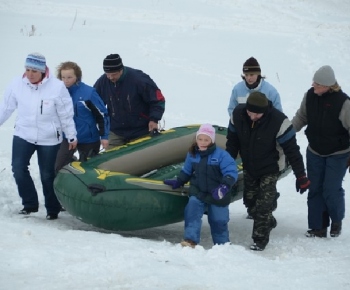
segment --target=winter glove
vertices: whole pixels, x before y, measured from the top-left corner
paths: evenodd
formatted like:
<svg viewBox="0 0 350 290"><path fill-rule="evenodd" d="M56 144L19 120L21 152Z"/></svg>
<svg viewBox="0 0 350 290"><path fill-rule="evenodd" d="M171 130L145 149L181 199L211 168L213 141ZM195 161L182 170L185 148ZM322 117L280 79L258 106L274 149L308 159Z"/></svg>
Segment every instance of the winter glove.
<svg viewBox="0 0 350 290"><path fill-rule="evenodd" d="M211 193L213 198L217 200L221 200L228 192L229 191L229 187L225 184L220 184L219 187L215 188Z"/></svg>
<svg viewBox="0 0 350 290"><path fill-rule="evenodd" d="M297 178L296 181L296 191L301 193L302 194L308 189L310 185L310 180L306 177L308 176L304 175L302 176Z"/></svg>
<svg viewBox="0 0 350 290"><path fill-rule="evenodd" d="M182 186L184 185L178 180L176 179L169 179L162 181L165 182L163 183L172 187L172 189L176 189L181 187Z"/></svg>
<svg viewBox="0 0 350 290"><path fill-rule="evenodd" d="M159 133L158 129L152 129L149 134L150 134L151 137L154 137L160 135L160 131Z"/></svg>

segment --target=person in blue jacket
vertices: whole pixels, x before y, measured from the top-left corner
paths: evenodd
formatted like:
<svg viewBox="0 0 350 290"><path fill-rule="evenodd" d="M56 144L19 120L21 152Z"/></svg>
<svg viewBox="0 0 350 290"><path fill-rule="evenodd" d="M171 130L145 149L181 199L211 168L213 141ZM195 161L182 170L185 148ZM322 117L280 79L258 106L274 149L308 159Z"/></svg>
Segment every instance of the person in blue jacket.
<svg viewBox="0 0 350 290"><path fill-rule="evenodd" d="M81 81L82 77L82 72L80 67L74 62L68 61L60 64L57 69L57 78L63 81L69 92L73 102L74 112L74 120L77 132L77 137L78 141L77 148L79 155L79 160L84 161L89 157L99 154L101 144L105 150L108 146L108 139L110 124L108 113L106 108L102 100L94 88L85 84ZM55 167L56 173L64 166L72 161L75 150L69 150L67 141L64 138L57 155Z"/></svg>
<svg viewBox="0 0 350 290"><path fill-rule="evenodd" d="M229 232L228 228L229 216L229 205L231 201L231 197L230 190L237 180L238 176L237 166L235 160L223 149L216 146L215 141L215 128L209 124L202 124L196 134L196 140L191 146L187 154L184 165L179 175L176 179L163 180L165 184L169 185L174 189L179 188L190 180L189 199L185 209L185 225L184 240L180 243L183 246L195 247L200 241L200 234L203 214L207 211L213 242L215 244L224 244L229 242Z"/></svg>
<svg viewBox="0 0 350 290"><path fill-rule="evenodd" d="M265 78L261 74L261 69L258 61L253 57L248 58L243 65L243 73L242 77L243 81L240 82L233 87L228 107L228 113L230 118L235 107L236 107L240 104L244 104L251 92L257 91L262 93L271 101L273 106L280 111L283 112L281 102L280 96L276 88L266 81Z"/></svg>
<svg viewBox="0 0 350 290"><path fill-rule="evenodd" d="M140 70L124 66L121 57L117 54L110 54L104 59L103 64L104 73L96 82L94 86L106 105L108 110L111 122L109 141L109 149L118 146L123 145L131 140L150 134L158 132L158 123L162 118L165 108L165 99L162 93L154 81L146 74Z"/></svg>
<svg viewBox="0 0 350 290"><path fill-rule="evenodd" d="M237 106L241 104L245 104L247 100L249 95L253 92L260 92L264 94L271 102L274 107L279 111L283 112L282 107L280 96L276 88L266 81L264 76L261 75L261 68L259 62L253 57L251 57L245 61L243 65L243 73L242 78L244 80L240 82L234 86L231 95L228 107L228 112L230 119L232 116L232 112ZM277 192L275 197L274 208L277 208L277 200L281 193ZM247 219L254 219L251 215L247 214ZM283 154L283 150L279 147L279 151Z"/></svg>

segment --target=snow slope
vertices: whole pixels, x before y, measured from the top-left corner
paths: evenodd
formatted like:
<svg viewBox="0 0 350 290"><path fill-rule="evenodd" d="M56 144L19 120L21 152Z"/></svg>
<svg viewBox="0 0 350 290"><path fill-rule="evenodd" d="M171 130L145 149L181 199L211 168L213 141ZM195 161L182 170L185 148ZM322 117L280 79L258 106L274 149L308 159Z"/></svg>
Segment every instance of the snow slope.
<svg viewBox="0 0 350 290"><path fill-rule="evenodd" d="M329 64L334 68L339 85L349 94L350 33L350 0L272 0L268 1L220 0L112 0L90 1L0 0L1 73L0 84L0 97L13 77L23 73L24 60L29 52L38 51L45 55L52 73L60 62L69 60L77 62L83 70L83 81L91 86L102 73L102 58L111 53L119 53L125 65L143 70L155 80L166 98L165 128L205 122L226 126L228 122L227 107L233 85L239 81L243 62L252 55L257 58L267 78L280 92L285 113L291 118L298 108L304 93L310 86L313 74L321 65ZM61 213L58 220L46 221L43 205L38 213L24 218L15 213L22 207L11 172L11 153L14 116L0 128L2 139L0 147L0 180L2 187L0 198L0 289L147 289L350 289L350 259L349 248L350 236L350 219L347 213L340 238L309 239L304 236L307 226L306 195L296 193L292 173L277 184L281 195L275 215L279 226L272 231L269 245L264 252L250 252L252 221L245 219L245 209L240 200L230 205L230 231L231 245L212 246L209 225L204 217L201 246L194 249L181 248L178 243L183 235L183 223L141 231L112 233L101 230L82 223L67 213ZM43 200L37 164L34 155L30 169L38 189L41 203ZM304 155L307 144L304 134L298 132L298 142ZM347 204L350 198L349 173L344 180Z"/></svg>

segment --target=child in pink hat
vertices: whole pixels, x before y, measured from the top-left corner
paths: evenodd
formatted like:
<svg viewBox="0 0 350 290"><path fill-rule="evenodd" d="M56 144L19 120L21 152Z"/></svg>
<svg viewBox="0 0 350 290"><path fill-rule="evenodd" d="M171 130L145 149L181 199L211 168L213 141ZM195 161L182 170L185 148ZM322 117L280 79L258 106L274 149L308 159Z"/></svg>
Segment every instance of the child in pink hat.
<svg viewBox="0 0 350 290"><path fill-rule="evenodd" d="M225 150L216 146L215 141L215 128L209 124L202 124L197 132L195 141L191 146L187 154L184 165L177 179L165 180L164 183L170 186L174 189L179 188L190 180L189 197L189 201L185 209L185 228L184 239L181 243L182 246L186 246L195 247L200 241L200 235L203 213L207 212L213 240L213 244L224 244L229 242L229 233L228 229L229 215L229 211L228 207L231 201L231 197L230 190L237 180L238 174L236 162Z"/></svg>

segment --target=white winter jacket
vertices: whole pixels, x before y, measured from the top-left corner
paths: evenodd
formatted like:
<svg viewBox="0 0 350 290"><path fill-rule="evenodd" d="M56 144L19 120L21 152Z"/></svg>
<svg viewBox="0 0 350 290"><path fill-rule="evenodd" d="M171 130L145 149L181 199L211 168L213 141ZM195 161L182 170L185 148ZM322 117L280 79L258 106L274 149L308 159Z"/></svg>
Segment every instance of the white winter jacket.
<svg viewBox="0 0 350 290"><path fill-rule="evenodd" d="M76 130L73 118L74 114L72 100L63 82L54 77L50 76L47 69L46 77L39 84L35 85L30 83L26 76L15 78L5 91L3 101L0 105L0 125L2 125L11 115L15 109L18 109L16 118L14 135L19 137L30 143L40 145L55 145L62 142L62 130L70 143L76 140Z"/></svg>

